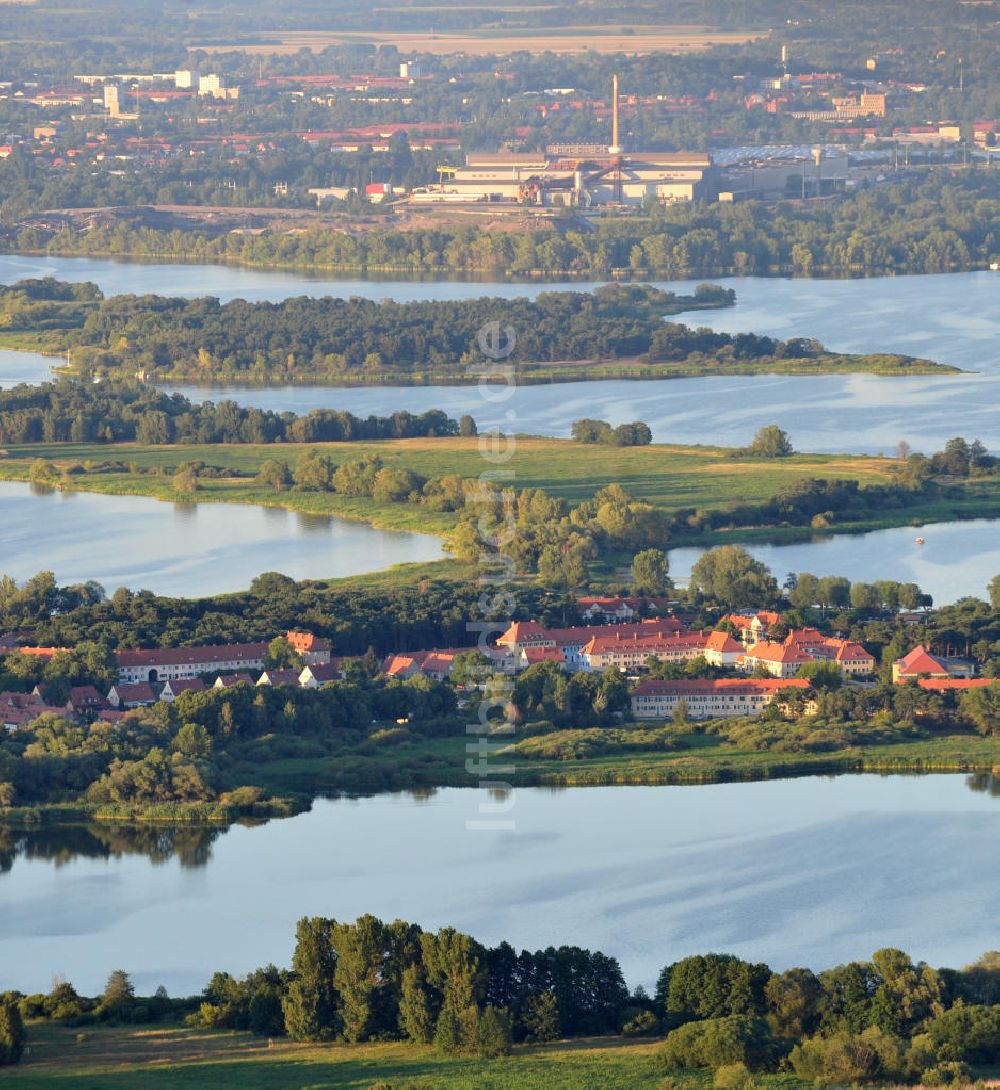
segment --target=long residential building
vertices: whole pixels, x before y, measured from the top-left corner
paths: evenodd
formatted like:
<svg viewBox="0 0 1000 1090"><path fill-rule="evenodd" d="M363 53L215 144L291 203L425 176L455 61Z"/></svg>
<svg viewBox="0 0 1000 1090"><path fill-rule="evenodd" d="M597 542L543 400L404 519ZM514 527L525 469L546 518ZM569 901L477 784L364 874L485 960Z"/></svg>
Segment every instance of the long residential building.
<svg viewBox="0 0 1000 1090"><path fill-rule="evenodd" d="M791 688L807 690L810 683L805 679L757 679L727 678L715 680L703 679L651 680L640 683L632 692L631 700L633 716L637 719L665 719L673 715L682 700L685 704L689 719L728 718L757 715L772 702L781 690Z"/></svg>
<svg viewBox="0 0 1000 1090"><path fill-rule="evenodd" d="M515 621L497 640L497 646L508 655L513 669L522 668L529 663L522 658L522 653L532 648L551 648L561 652L565 666L569 670L591 669L583 650L592 640L619 639L624 641L663 640L686 632L685 626L675 618L668 617L628 624L614 625L581 626L549 629L534 621Z"/></svg>
<svg viewBox="0 0 1000 1090"><path fill-rule="evenodd" d="M162 682L192 678L207 673L243 673L247 671L262 671L269 648L269 642L246 643L168 648L121 650L116 653L119 683L136 684L142 682ZM328 641L315 639L311 634L291 631L285 635L294 650L298 651L310 666L330 662L330 646Z"/></svg>

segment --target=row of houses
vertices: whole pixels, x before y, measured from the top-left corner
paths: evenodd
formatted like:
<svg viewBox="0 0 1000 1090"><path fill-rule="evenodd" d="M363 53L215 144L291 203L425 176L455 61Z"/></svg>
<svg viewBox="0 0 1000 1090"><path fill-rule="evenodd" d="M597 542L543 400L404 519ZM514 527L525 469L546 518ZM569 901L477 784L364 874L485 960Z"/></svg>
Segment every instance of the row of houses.
<svg viewBox="0 0 1000 1090"><path fill-rule="evenodd" d="M535 622L514 622L496 643L505 653L508 667L514 672L543 661L553 661L569 671L602 671L612 666L627 672L641 668L650 659L681 664L702 657L709 665L731 667L747 673L766 672L777 678L794 677L804 664L815 661L833 662L846 677L868 677L875 671L875 658L858 642L824 635L814 628L795 629L779 642L763 638L766 631L780 620L779 614L756 614L748 616L734 615L724 618L730 625L713 631L690 632L678 618L670 617L627 624L548 629Z"/></svg>

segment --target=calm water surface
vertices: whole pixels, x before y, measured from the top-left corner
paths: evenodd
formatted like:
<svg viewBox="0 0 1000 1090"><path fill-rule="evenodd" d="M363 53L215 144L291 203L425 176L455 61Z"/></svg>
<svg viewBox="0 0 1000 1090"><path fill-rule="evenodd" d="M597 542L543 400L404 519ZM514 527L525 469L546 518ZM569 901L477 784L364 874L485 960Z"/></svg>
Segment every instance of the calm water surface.
<svg viewBox="0 0 1000 1090"><path fill-rule="evenodd" d="M110 592L121 585L162 594L195 597L245 589L260 572L276 570L297 579L353 575L386 568L398 563L433 560L443 556L439 540L429 535L392 532L341 519L297 514L283 509L232 504L171 504L144 497L32 490L28 484L4 483L0 485L0 572L22 580L44 569L53 571L60 584L96 579Z"/></svg>
<svg viewBox="0 0 1000 1090"><path fill-rule="evenodd" d="M832 535L792 544L747 544L743 547L768 566L781 583L788 572L810 572L820 575L843 575L854 581L870 582L881 578L916 583L940 605L968 596L987 599L987 585L1000 570L1000 521L984 519L882 530L859 535ZM692 566L704 550L700 548L669 549L670 575L682 585L687 582ZM916 543L918 535L924 539L923 546Z"/></svg>
<svg viewBox="0 0 1000 1090"><path fill-rule="evenodd" d="M491 944L505 938L520 946L573 943L617 955L630 982L651 986L661 965L693 952L728 951L782 968L800 964L820 969L892 944L936 965L962 966L1000 943L995 907L1000 896L1000 798L970 789L964 776L922 777L848 777L695 787L518 790L509 802L513 831L469 831L486 796L475 790L445 789L422 801L396 793L355 801L320 801L309 814L251 829L236 827L196 844L197 830L176 831L185 852L168 857L129 853L126 831L30 834L4 846L0 879L0 988L47 989L58 971L88 994L100 989L111 967L130 970L143 993L163 982L174 995L194 992L216 968L239 973L268 962L289 964L295 921L306 913L351 919L367 911L388 919L401 916L431 928L452 924Z"/></svg>
<svg viewBox="0 0 1000 1090"><path fill-rule="evenodd" d="M800 449L874 453L891 450L901 438L917 449L936 449L957 432L980 437L993 451L1000 449L1000 275L974 272L848 280L726 278L716 281L737 290L737 306L725 310L691 313L686 320L722 331L815 336L834 350L856 352L897 351L949 363L978 374L888 380L867 376L709 378L678 381L596 382L520 388L510 400L490 405L471 387L349 389L311 388L183 388L191 397L232 397L245 404L301 412L318 407L340 407L360 414L440 408L456 415L469 411L483 424L539 434L566 435L574 418L600 415L615 424L639 418L648 421L658 442L701 442L734 445L746 442L762 423L775 422L787 429ZM542 291L593 286L579 283L489 283L462 281L389 281L312 277L305 273L180 264L139 264L101 259L0 256L0 282L42 275L97 282L106 293L141 292L277 300L299 294L392 298L396 300L532 296ZM686 292L696 281L663 281L659 286ZM49 364L38 356L38 374L47 373Z"/></svg>

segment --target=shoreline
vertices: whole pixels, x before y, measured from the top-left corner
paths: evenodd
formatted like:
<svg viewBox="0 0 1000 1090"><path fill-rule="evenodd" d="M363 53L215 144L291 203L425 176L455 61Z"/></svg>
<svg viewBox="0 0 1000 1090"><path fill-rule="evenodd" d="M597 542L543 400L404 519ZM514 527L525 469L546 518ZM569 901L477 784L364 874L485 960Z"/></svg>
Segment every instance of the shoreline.
<svg viewBox="0 0 1000 1090"><path fill-rule="evenodd" d="M766 753L746 769L725 764L727 753L719 753L713 765L700 769L615 768L554 772L545 760L546 769L529 770L521 759L512 788L580 790L605 787L695 787L731 785L823 777L964 775L997 772L1000 750L983 754L978 759L958 754L917 753L895 758L885 752L893 743L830 754L779 754L769 760ZM238 811L224 803L159 804L127 813L113 813L106 805L69 802L50 803L11 808L0 820L0 829L28 832L95 825L108 828L152 827L224 830L239 824L254 826L307 814L317 801L367 799L384 795L452 789L480 791L479 780L456 767L456 775L405 776L388 783L365 782L363 778L336 786L324 783L319 769L310 791L299 778L295 790L256 805L250 812ZM977 742L987 749L992 739L978 736L953 735L894 744L931 751L952 738ZM628 754L617 763L623 766L635 763L643 754ZM670 755L683 761L684 752ZM866 755L865 748L880 751ZM209 809L218 813L198 814Z"/></svg>
<svg viewBox="0 0 1000 1090"><path fill-rule="evenodd" d="M463 269L458 274L446 268L417 268L407 265L347 263L256 261L220 254L209 260L170 250L155 250L143 253L102 250L91 252L56 249L13 248L0 250L0 257L49 257L62 259L107 260L125 264L170 264L228 267L302 273L313 271L359 275L344 275L342 279L380 279L369 274L392 274L385 279L402 279L431 282L450 281L494 284L550 282L561 280L600 283L610 281L648 280L687 281L702 277L822 280L854 280L912 276L945 275L991 271L989 263L984 261L933 272L922 269L909 270L890 266L873 267L813 265L808 273L789 264L768 265L750 270L733 266L707 266L682 269L610 267L599 276L592 270L569 270L537 269L515 273L496 266L476 266Z"/></svg>

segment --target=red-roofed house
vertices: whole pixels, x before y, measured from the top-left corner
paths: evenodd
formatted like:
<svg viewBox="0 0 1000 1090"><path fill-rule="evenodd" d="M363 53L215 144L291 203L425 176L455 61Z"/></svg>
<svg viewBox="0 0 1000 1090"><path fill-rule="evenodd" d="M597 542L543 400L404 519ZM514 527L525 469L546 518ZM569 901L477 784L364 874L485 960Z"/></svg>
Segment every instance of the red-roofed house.
<svg viewBox="0 0 1000 1090"><path fill-rule="evenodd" d="M342 680L344 676L340 663L328 662L324 664L307 665L298 676L301 688L316 689L321 687L328 682Z"/></svg>
<svg viewBox="0 0 1000 1090"><path fill-rule="evenodd" d="M204 682L200 677L191 679L175 679L166 682L161 691L159 699L166 702L172 702L183 693L204 691L206 687Z"/></svg>
<svg viewBox="0 0 1000 1090"><path fill-rule="evenodd" d="M555 629L547 629L536 622L515 622L497 639L497 646L508 652L516 669L520 662L522 650L532 647L549 647L561 650L567 669L572 671L597 668L591 665L584 650L593 639L604 640L639 641L646 639L664 640L672 636L676 637L683 626L672 617L665 620L653 619L630 624L583 626Z"/></svg>
<svg viewBox="0 0 1000 1090"><path fill-rule="evenodd" d="M796 647L814 659L835 663L846 676L870 676L875 670L875 658L861 644L854 641L824 636L815 628L793 629L786 638L785 643Z"/></svg>
<svg viewBox="0 0 1000 1090"><path fill-rule="evenodd" d="M69 699L66 708L81 718L92 719L102 710L108 707L108 703L94 686L79 686L70 688Z"/></svg>
<svg viewBox="0 0 1000 1090"><path fill-rule="evenodd" d="M726 631L719 630L710 633L704 644L703 654L706 661L713 665L735 665L744 651L743 646Z"/></svg>
<svg viewBox="0 0 1000 1090"><path fill-rule="evenodd" d="M299 654L306 665L317 665L329 663L331 656L331 644L329 640L317 637L311 633L291 630L287 632L286 638L293 649Z"/></svg>
<svg viewBox="0 0 1000 1090"><path fill-rule="evenodd" d="M240 673L220 674L215 680L212 687L215 689L224 689L240 685L254 686L254 681L252 675L248 673L242 672Z"/></svg>
<svg viewBox="0 0 1000 1090"><path fill-rule="evenodd" d="M116 709L132 709L153 704L157 697L151 685L147 682L132 684L118 683L111 688L107 698L109 703Z"/></svg>
<svg viewBox="0 0 1000 1090"><path fill-rule="evenodd" d="M917 680L922 676L933 678L970 677L973 672L969 664L958 660L945 659L934 655L923 645L918 645L905 656L893 663L892 674L894 683L904 683Z"/></svg>
<svg viewBox="0 0 1000 1090"><path fill-rule="evenodd" d="M685 701L689 718L695 719L722 718L756 715L774 700L777 693L787 688L809 689L809 682L804 679L688 679L665 681L650 680L640 683L633 691L631 699L633 715L638 719L663 719L672 715L681 700Z"/></svg>
<svg viewBox="0 0 1000 1090"><path fill-rule="evenodd" d="M739 664L748 674L762 667L776 678L793 678L804 664L813 661L811 656L793 645L768 641L762 641L752 645L742 657Z"/></svg>

